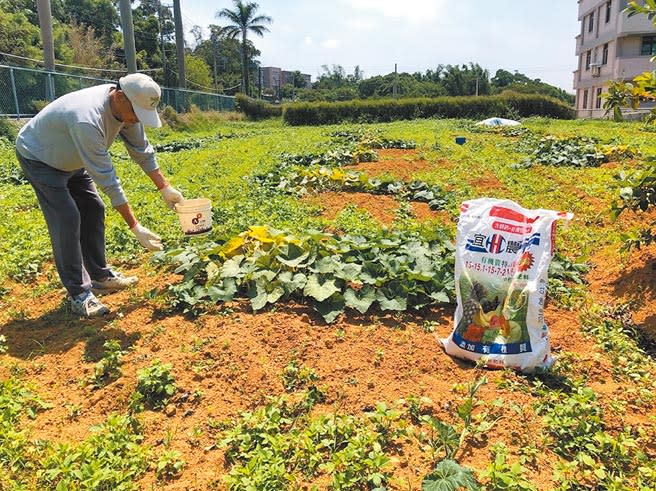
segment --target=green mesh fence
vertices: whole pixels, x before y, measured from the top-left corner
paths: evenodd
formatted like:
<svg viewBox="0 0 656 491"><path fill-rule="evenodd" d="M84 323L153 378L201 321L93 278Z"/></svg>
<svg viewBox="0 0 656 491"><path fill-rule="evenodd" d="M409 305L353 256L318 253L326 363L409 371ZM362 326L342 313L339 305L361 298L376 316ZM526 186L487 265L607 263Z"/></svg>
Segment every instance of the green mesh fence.
<svg viewBox="0 0 656 491"><path fill-rule="evenodd" d="M0 65L0 115L12 117L29 117L34 115L48 102L64 94L84 88L96 85L116 82L114 80L50 72L41 70ZM188 112L193 105L202 110L210 110L223 111L234 110L235 104L235 97L181 89L162 88L162 98L160 108L169 105L179 112Z"/></svg>

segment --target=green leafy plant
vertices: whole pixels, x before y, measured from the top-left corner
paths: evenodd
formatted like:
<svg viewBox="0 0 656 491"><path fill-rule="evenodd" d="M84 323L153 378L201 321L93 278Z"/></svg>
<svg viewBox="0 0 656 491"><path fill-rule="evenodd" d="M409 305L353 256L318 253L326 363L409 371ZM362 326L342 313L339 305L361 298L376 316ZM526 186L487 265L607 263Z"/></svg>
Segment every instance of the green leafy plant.
<svg viewBox="0 0 656 491"><path fill-rule="evenodd" d="M407 411L411 421L415 424L420 424L423 416L431 415L433 409L430 407L432 403L431 399L426 397L419 397L414 395L410 395L399 402L407 407Z"/></svg>
<svg viewBox="0 0 656 491"><path fill-rule="evenodd" d="M240 93L236 95L236 106L238 111L245 113L248 118L252 120L259 120L267 118L280 117L282 113L282 106L278 105L274 105L262 100L251 98L244 94Z"/></svg>
<svg viewBox="0 0 656 491"><path fill-rule="evenodd" d="M557 252L556 251L549 266L548 276L549 275L548 293L551 299L558 301L562 305L567 306L580 304L585 297L585 275L590 269L589 263L583 262L576 262Z"/></svg>
<svg viewBox="0 0 656 491"><path fill-rule="evenodd" d="M229 301L239 294L249 296L253 310L259 310L282 299L293 297L309 300L327 322L333 322L347 307L363 314L376 304L382 310L403 311L411 308L418 309L430 304L449 301L453 291L452 245L443 238L427 243L414 236L392 230L376 240L355 236L339 236L313 231L299 237L266 227L253 227L222 245L208 244L202 247L171 251L160 258L170 260L176 273L185 273L182 281L164 291L172 307L189 311L204 302Z"/></svg>
<svg viewBox="0 0 656 491"><path fill-rule="evenodd" d="M648 167L628 173L622 172L615 176L616 183L619 188L619 202L613 202L611 209L615 219L626 210L631 210L635 212L644 212L656 205L656 165ZM622 236L624 243L623 249L628 250L634 247L639 249L644 245L649 245L656 240L656 220L652 220L647 226L636 233L627 233Z"/></svg>
<svg viewBox="0 0 656 491"><path fill-rule="evenodd" d="M314 370L303 365L299 365L298 360L293 359L284 368L282 377L283 381L283 385L286 391L291 392L304 389L315 384L318 380L318 376Z"/></svg>
<svg viewBox="0 0 656 491"><path fill-rule="evenodd" d="M100 361L98 361L94 367L94 374L91 381L95 387L101 387L105 385L110 381L115 380L121 376L121 371L122 357L126 354L121 348L120 343L116 340L107 340L104 344L104 351L103 356Z"/></svg>
<svg viewBox="0 0 656 491"><path fill-rule="evenodd" d="M595 167L606 161L607 157L602 150L598 148L595 140L587 137L580 136L565 138L560 138L553 136L546 136L541 138L534 144L534 148L530 157L523 162L519 167L529 167L534 164L548 165L558 167L562 166L583 167Z"/></svg>
<svg viewBox="0 0 656 491"><path fill-rule="evenodd" d="M525 477L526 470L518 461L510 465L507 461L507 448L501 443L497 443L492 450L492 455L493 461L486 469L479 473L479 477L486 482L484 488L487 491L537 491L537 487L533 484Z"/></svg>
<svg viewBox="0 0 656 491"><path fill-rule="evenodd" d="M143 440L135 421L131 417L114 415L107 418L106 422L92 428L93 434L80 444L73 446L66 444L47 444L44 456L39 463L41 469L38 472L39 488L62 490L76 489L88 491L106 489L126 491L136 489L138 478L144 474L148 467L149 451L141 445Z"/></svg>
<svg viewBox="0 0 656 491"><path fill-rule="evenodd" d="M317 386L319 378L314 369L312 369L303 365L299 365L297 360L291 360L283 370L282 379L284 388L288 392L297 392L303 390L307 391L306 402L312 405L318 402L325 400L325 395L322 389Z"/></svg>
<svg viewBox="0 0 656 491"><path fill-rule="evenodd" d="M155 469L158 479L165 480L170 480L180 475L186 463L180 458L181 454L179 451L173 450L165 450L158 458Z"/></svg>
<svg viewBox="0 0 656 491"><path fill-rule="evenodd" d="M314 403L310 393L296 393L294 401L287 396L280 397L256 411L243 413L240 418L227 426L220 443L226 450L226 458L230 468L226 481L228 489L243 489L247 484L259 489L286 489L298 482L324 477L330 479L332 490L371 489L384 487L390 475L385 469L389 461L384 450L393 443L398 430L399 416L393 409L381 404L364 419L338 413L309 416Z"/></svg>
<svg viewBox="0 0 656 491"><path fill-rule="evenodd" d="M166 405L170 397L174 395L177 389L175 383L175 379L171 373L172 364L162 364L159 360L155 360L150 366L137 371L137 384L136 391L148 407L155 409L160 409Z"/></svg>
<svg viewBox="0 0 656 491"><path fill-rule="evenodd" d="M478 491L480 488L470 469L460 466L456 461L447 459L439 462L431 472L425 476L422 482L422 491Z"/></svg>
<svg viewBox="0 0 656 491"><path fill-rule="evenodd" d="M476 437L489 431L494 426L494 421L490 419L488 413L474 414L474 410L478 404L476 395L481 386L487 383L487 379L483 377L465 387L466 395L462 403L457 406L456 412L461 421L460 425L456 425L445 422L431 415L421 415L420 420L428 427L429 433L421 432L418 439L427 446L431 451L433 463L443 459L454 459L468 437Z"/></svg>

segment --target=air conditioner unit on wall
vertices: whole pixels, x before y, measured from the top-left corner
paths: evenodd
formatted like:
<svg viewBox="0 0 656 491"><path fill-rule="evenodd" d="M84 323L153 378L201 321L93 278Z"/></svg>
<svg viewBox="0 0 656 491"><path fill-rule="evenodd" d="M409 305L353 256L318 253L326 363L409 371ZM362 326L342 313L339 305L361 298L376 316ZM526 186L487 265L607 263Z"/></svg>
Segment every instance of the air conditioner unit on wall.
<svg viewBox="0 0 656 491"><path fill-rule="evenodd" d="M594 77L599 77L601 73L601 65L599 64L592 64L590 65L591 71L591 75Z"/></svg>

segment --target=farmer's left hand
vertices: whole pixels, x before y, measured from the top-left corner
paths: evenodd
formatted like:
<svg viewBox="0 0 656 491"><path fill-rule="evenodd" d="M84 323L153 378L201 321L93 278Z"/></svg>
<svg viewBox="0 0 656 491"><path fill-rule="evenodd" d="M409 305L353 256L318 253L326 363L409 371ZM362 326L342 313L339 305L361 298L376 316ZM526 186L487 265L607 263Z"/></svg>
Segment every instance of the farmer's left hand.
<svg viewBox="0 0 656 491"><path fill-rule="evenodd" d="M162 195L162 197L166 203L169 209L174 209L175 204L183 202L184 198L182 194L176 189L169 185L159 190Z"/></svg>

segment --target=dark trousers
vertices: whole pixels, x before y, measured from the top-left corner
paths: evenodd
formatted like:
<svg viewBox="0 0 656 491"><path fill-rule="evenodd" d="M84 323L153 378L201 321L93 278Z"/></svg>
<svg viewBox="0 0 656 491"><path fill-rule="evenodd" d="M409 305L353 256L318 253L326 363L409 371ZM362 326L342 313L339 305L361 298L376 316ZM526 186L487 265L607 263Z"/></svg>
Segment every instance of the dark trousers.
<svg viewBox="0 0 656 491"><path fill-rule="evenodd" d="M112 276L111 269L107 266L105 254L105 244L104 205L91 178L84 169L69 172L56 169L42 162L26 159L17 153L19 162L25 174L35 191L46 222L52 245L55 262L60 279L70 295L74 296L91 289L91 279L99 280Z"/></svg>

